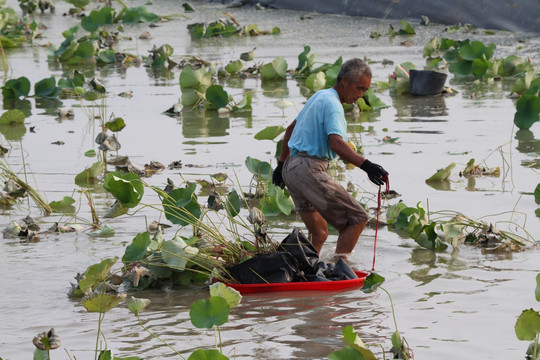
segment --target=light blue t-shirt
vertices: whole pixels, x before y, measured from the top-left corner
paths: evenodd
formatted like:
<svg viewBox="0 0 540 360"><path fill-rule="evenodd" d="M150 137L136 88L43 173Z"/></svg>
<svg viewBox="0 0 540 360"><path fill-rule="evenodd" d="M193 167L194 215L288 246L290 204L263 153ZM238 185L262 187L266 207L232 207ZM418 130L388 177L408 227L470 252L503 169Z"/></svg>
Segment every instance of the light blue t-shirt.
<svg viewBox="0 0 540 360"><path fill-rule="evenodd" d="M295 126L288 143L291 155L295 155L299 152L304 152L309 155L321 158L333 159L338 155L331 150L328 136L332 134L340 135L346 142L347 138L347 125L345 120L343 107L339 99L337 91L332 88L317 91L306 103L304 107L297 116Z"/></svg>

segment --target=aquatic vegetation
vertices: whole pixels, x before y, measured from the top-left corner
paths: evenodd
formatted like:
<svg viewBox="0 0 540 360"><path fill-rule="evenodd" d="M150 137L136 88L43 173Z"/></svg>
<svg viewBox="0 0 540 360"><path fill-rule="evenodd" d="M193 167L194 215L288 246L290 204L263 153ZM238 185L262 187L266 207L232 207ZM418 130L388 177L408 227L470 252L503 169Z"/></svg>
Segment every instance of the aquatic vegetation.
<svg viewBox="0 0 540 360"><path fill-rule="evenodd" d="M422 247L439 251L445 251L450 243L454 248L464 243L476 245L488 251L513 251L520 250L528 244L537 245L534 237L518 224L512 225L522 231L524 235L498 229L492 224L481 221L476 221L459 212L451 211L441 211L429 213L420 201L415 207L409 207L402 202L388 206L387 221L396 231L404 231Z"/></svg>
<svg viewBox="0 0 540 360"><path fill-rule="evenodd" d="M20 46L27 42L32 42L35 38L39 36L38 26L35 21L30 22L28 18L23 18L18 15L12 7L4 7L0 9L0 42L2 49L2 57L5 66L5 56L3 52L3 49L10 48L15 48Z"/></svg>
<svg viewBox="0 0 540 360"><path fill-rule="evenodd" d="M409 62L396 65L394 73L389 77L390 89L392 91L399 95L406 93L409 93L410 89L410 79L409 70L416 69L415 65Z"/></svg>
<svg viewBox="0 0 540 360"><path fill-rule="evenodd" d="M416 32L412 26L408 22L403 19L400 22L400 29L396 31L392 25L390 24L389 26L388 33L390 36L403 35L414 35L417 33Z"/></svg>
<svg viewBox="0 0 540 360"><path fill-rule="evenodd" d="M253 36L274 34L279 34L281 30L277 27L275 27L271 30L259 30L257 24L251 24L244 26L240 25L238 21L228 12L223 12L227 17L208 23L194 23L187 26L189 32L192 37L196 39L214 37L229 37L234 35L243 36Z"/></svg>
<svg viewBox="0 0 540 360"><path fill-rule="evenodd" d="M531 308L527 310L523 310L516 322L515 327L515 332L518 339L524 341L532 341L526 353L528 359L535 360L540 359L540 313ZM536 284L535 297L538 302L540 302L540 273L536 277Z"/></svg>
<svg viewBox="0 0 540 360"><path fill-rule="evenodd" d="M519 84L516 86L519 80L515 83L512 90L519 94L522 93L516 103L516 112L514 116L514 124L521 129L529 129L532 125L540 120L540 77L537 76L533 81L533 72L528 72L523 78L523 85L518 91Z"/></svg>
<svg viewBox="0 0 540 360"><path fill-rule="evenodd" d="M534 69L531 64L514 55L510 55L503 59L494 59L493 57L496 45L492 43L488 45L476 40L472 41L468 39L462 40L455 40L451 39L434 37L424 46L423 56L429 58L429 66L436 67L442 62L450 64L449 71L458 76L472 76L477 79L491 79L500 76L505 77L518 75Z"/></svg>
<svg viewBox="0 0 540 360"><path fill-rule="evenodd" d="M21 8L24 14L34 14L38 8L43 14L44 11L48 9L52 12L54 12L55 7L53 1L51 0L18 0L20 8Z"/></svg>

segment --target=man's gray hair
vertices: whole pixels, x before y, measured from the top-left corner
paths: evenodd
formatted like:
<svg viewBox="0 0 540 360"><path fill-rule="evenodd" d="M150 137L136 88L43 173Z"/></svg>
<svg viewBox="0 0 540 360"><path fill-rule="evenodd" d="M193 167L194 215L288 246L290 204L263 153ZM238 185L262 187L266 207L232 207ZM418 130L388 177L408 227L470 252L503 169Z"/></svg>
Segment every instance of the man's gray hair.
<svg viewBox="0 0 540 360"><path fill-rule="evenodd" d="M337 82L341 81L343 77L347 76L350 80L354 82L359 81L361 77L366 76L366 75L371 77L372 73L370 67L362 60L358 58L353 58L343 63L338 74L337 78Z"/></svg>

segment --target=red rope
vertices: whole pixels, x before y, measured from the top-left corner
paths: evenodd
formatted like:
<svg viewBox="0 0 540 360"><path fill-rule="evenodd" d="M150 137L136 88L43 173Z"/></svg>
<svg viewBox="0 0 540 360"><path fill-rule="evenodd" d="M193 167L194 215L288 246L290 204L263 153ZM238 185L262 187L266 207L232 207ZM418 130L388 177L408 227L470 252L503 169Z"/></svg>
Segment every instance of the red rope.
<svg viewBox="0 0 540 360"><path fill-rule="evenodd" d="M372 271L376 270L375 269L376 250L379 221L379 217L381 206L381 187L379 184L378 193L378 202L377 209L376 222L376 226L374 240L374 251L372 267ZM385 175L386 189L386 194L389 194L390 192L389 180L388 175Z"/></svg>

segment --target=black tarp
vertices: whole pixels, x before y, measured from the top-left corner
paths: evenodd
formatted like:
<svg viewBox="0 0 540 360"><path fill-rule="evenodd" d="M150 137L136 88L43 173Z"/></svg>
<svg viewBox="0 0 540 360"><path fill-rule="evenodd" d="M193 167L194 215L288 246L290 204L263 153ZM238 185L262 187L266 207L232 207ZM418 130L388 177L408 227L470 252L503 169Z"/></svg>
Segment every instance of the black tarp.
<svg viewBox="0 0 540 360"><path fill-rule="evenodd" d="M386 19L409 19L420 21L422 15L427 16L431 22L451 25L458 24L471 24L479 28L540 33L540 0L404 0L271 0L242 0L246 4L254 5L258 3L266 7L294 10L368 17ZM224 0L225 4L234 0Z"/></svg>
<svg viewBox="0 0 540 360"><path fill-rule="evenodd" d="M312 281L329 281L355 279L358 278L353 269L344 261L340 258L335 264L331 263L326 263L320 260L317 252L302 231L296 227L281 243L276 252L272 252L268 254L259 255L244 262L228 269L232 277L242 284L273 283L301 282Z"/></svg>

